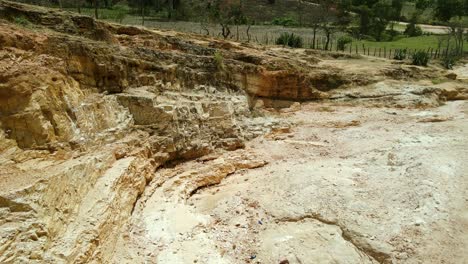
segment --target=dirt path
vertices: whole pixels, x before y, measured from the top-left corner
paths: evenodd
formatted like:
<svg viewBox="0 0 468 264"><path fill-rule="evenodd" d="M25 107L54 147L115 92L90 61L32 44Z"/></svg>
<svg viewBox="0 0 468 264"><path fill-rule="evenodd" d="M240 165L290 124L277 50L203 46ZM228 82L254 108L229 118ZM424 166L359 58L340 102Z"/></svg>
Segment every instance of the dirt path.
<svg viewBox="0 0 468 264"><path fill-rule="evenodd" d="M116 252L116 258L138 259L163 263L414 263L462 263L468 256L465 250L468 246L468 183L466 166L468 125L466 118L468 103L460 101L429 110L413 109L374 108L321 103L304 105L296 112L281 114L296 124L292 131L282 131L255 140L244 150L186 163L159 171L160 181L153 182L141 199L129 228L130 233ZM216 181L195 184L198 176L219 175ZM245 166L234 165L241 160Z"/></svg>
<svg viewBox="0 0 468 264"><path fill-rule="evenodd" d="M445 26L440 26L424 24L418 24L418 25L423 31L424 32L436 34L448 34L448 33L450 30L450 28ZM398 22L398 24L405 26L405 28L408 23L406 22Z"/></svg>

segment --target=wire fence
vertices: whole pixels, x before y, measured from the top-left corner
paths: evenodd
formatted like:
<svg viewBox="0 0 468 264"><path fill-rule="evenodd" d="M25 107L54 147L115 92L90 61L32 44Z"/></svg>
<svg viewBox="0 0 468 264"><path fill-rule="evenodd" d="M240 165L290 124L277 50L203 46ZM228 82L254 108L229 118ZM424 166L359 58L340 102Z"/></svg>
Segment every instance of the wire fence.
<svg viewBox="0 0 468 264"><path fill-rule="evenodd" d="M410 58L418 51L423 51L428 53L431 59L440 59L445 57L451 50L444 46L424 48L415 48L401 47L397 48L391 47L377 47L355 42L346 45L345 50L339 50L337 43L339 38L346 34L342 32L336 32L330 37L328 45L324 32L319 29L314 31L312 28L302 27L297 28L272 25L242 25L236 26L234 25L230 27L231 33L227 39L232 41L249 42L264 45L276 45L276 40L284 33L293 33L302 38L304 48L353 54L393 59L396 52L405 50L403 59ZM220 24L190 22L179 21L175 22L166 22L154 20L145 20L145 26L154 28L206 35L222 39ZM127 16L122 23L126 24L141 25L141 18L134 16ZM458 55L464 55L465 51Z"/></svg>
<svg viewBox="0 0 468 264"><path fill-rule="evenodd" d="M346 45L344 50L340 50L336 44L336 40L330 40L327 50L326 47L326 41L319 38L315 45L315 49L327 51L332 51L344 53L376 57L383 58L393 59L397 53L403 56L401 59L407 59L412 57L415 53L420 52L424 52L428 54L430 59L438 59L445 58L452 50L447 47L441 46L437 48L426 48L422 49L410 48L397 48L377 47L370 47L363 44L353 44L353 43ZM314 41L310 40L311 41L307 41L308 47L312 47L311 43ZM456 55L462 55L467 52L459 51Z"/></svg>

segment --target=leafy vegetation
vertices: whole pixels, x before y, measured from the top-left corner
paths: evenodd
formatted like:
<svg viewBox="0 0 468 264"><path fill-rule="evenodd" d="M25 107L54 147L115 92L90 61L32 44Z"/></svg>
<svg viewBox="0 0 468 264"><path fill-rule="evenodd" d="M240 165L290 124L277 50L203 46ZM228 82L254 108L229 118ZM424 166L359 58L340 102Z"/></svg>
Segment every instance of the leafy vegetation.
<svg viewBox="0 0 468 264"><path fill-rule="evenodd" d="M396 51L395 49L394 58L396 60L402 60L406 59L407 55L407 49L397 49Z"/></svg>
<svg viewBox="0 0 468 264"><path fill-rule="evenodd" d="M22 26L26 26L30 24L29 19L28 21L25 17L21 16L16 16L18 17L14 17L14 23Z"/></svg>
<svg viewBox="0 0 468 264"><path fill-rule="evenodd" d="M456 50L452 49L453 50L447 51L447 53L444 57L443 55L442 64L446 69L452 69L453 67L460 58L459 54L458 56Z"/></svg>
<svg viewBox="0 0 468 264"><path fill-rule="evenodd" d="M417 26L417 17L415 16L414 15L409 24L407 24L404 34L411 37L414 37L423 35L423 31L422 31L421 27Z"/></svg>
<svg viewBox="0 0 468 264"><path fill-rule="evenodd" d="M279 45L288 46L294 48L299 48L303 47L303 41L302 37L298 36L293 33L284 33L280 35L280 37L276 40L276 44Z"/></svg>
<svg viewBox="0 0 468 264"><path fill-rule="evenodd" d="M272 22L273 25L290 26L298 26L299 24L295 19L288 17L282 17L280 18L275 18Z"/></svg>
<svg viewBox="0 0 468 264"><path fill-rule="evenodd" d="M430 58L430 56L428 52L424 51L418 51L414 53L412 57L412 63L413 65L422 66L427 66L429 62Z"/></svg>
<svg viewBox="0 0 468 264"><path fill-rule="evenodd" d="M224 62L224 58L221 52L217 51L214 54L213 59L217 69L220 71L224 70L225 68Z"/></svg>
<svg viewBox="0 0 468 264"><path fill-rule="evenodd" d="M337 44L337 49L341 51L345 51L347 45L353 42L353 39L351 37L347 36L343 36L339 38L338 37Z"/></svg>

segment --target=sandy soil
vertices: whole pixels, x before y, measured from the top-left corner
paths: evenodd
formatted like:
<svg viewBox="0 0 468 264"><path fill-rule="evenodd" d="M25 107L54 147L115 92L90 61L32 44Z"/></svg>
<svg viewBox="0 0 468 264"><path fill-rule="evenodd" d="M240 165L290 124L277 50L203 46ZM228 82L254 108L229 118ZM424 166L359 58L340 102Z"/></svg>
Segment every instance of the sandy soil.
<svg viewBox="0 0 468 264"><path fill-rule="evenodd" d="M450 103L438 108L424 110L418 109L371 108L359 105L317 104L311 103L302 105L299 110L280 114L297 124L292 130L271 134L251 141L245 150L238 151L268 162L258 168L237 170L217 185L192 191L188 196L181 196L186 182L197 171L203 171L226 157L221 156L213 160L193 161L160 171L160 177L167 178L170 174L171 181L155 181L147 188L133 217L126 239L116 251L116 258L166 263L466 263L468 243L468 168L465 163L468 152L468 123L466 119L468 104L465 100Z"/></svg>

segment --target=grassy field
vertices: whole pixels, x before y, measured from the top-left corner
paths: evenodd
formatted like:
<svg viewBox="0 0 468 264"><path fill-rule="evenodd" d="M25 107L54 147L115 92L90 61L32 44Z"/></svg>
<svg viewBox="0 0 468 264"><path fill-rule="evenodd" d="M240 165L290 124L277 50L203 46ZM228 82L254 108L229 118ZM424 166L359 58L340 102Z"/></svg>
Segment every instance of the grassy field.
<svg viewBox="0 0 468 264"><path fill-rule="evenodd" d="M447 38L443 35L426 35L418 37L406 37L390 42L380 42L361 40L354 40L352 44L352 52L355 53L356 45L358 48L358 53L364 53L363 44L365 49L371 48L370 55L374 54L374 50L383 49L389 50L402 49L422 49L426 50L430 48L437 49L442 38ZM293 33L302 37L305 48L310 48L313 41L313 29L304 27L288 27L269 25L254 25L250 27L251 42L266 45L274 45L277 38L284 32ZM152 28L199 34L208 34L211 36L222 38L220 34L221 30L220 26L216 24L203 24L195 22L185 22L181 21L173 22L162 22L159 17L145 17L145 26ZM124 11L121 7L112 9L99 9L100 19L132 25L142 25L141 17L127 14L123 15ZM232 25L231 32L232 30L231 40L240 41L247 41L247 26L243 25L237 27ZM322 32L318 31L315 39L319 42L318 48L323 48L325 40ZM82 8L82 14L94 16L94 9L88 8ZM336 40L344 33L337 33L333 36L331 45L334 50L336 46ZM404 25L396 25L400 31L403 29ZM468 52L468 42L463 49ZM67 10L77 12L76 8ZM349 44L347 50L349 50Z"/></svg>
<svg viewBox="0 0 468 264"><path fill-rule="evenodd" d="M376 49L374 48L400 49L405 49L403 48L414 49L427 49L431 48L435 49L438 48L438 43L441 38L447 38L443 35L429 35L427 36L412 37L402 38L396 41L388 42L362 41L354 41L352 46L357 45L362 48L363 43L366 48ZM463 50L468 51L468 44L467 42Z"/></svg>
<svg viewBox="0 0 468 264"><path fill-rule="evenodd" d="M100 19L107 20L117 22L122 22L123 19L128 16L128 7L124 6L115 6L114 8L110 9L98 9L99 20ZM82 15L86 15L94 17L95 11L93 8L81 8L81 13ZM64 10L77 13L79 11L75 8L64 8Z"/></svg>

